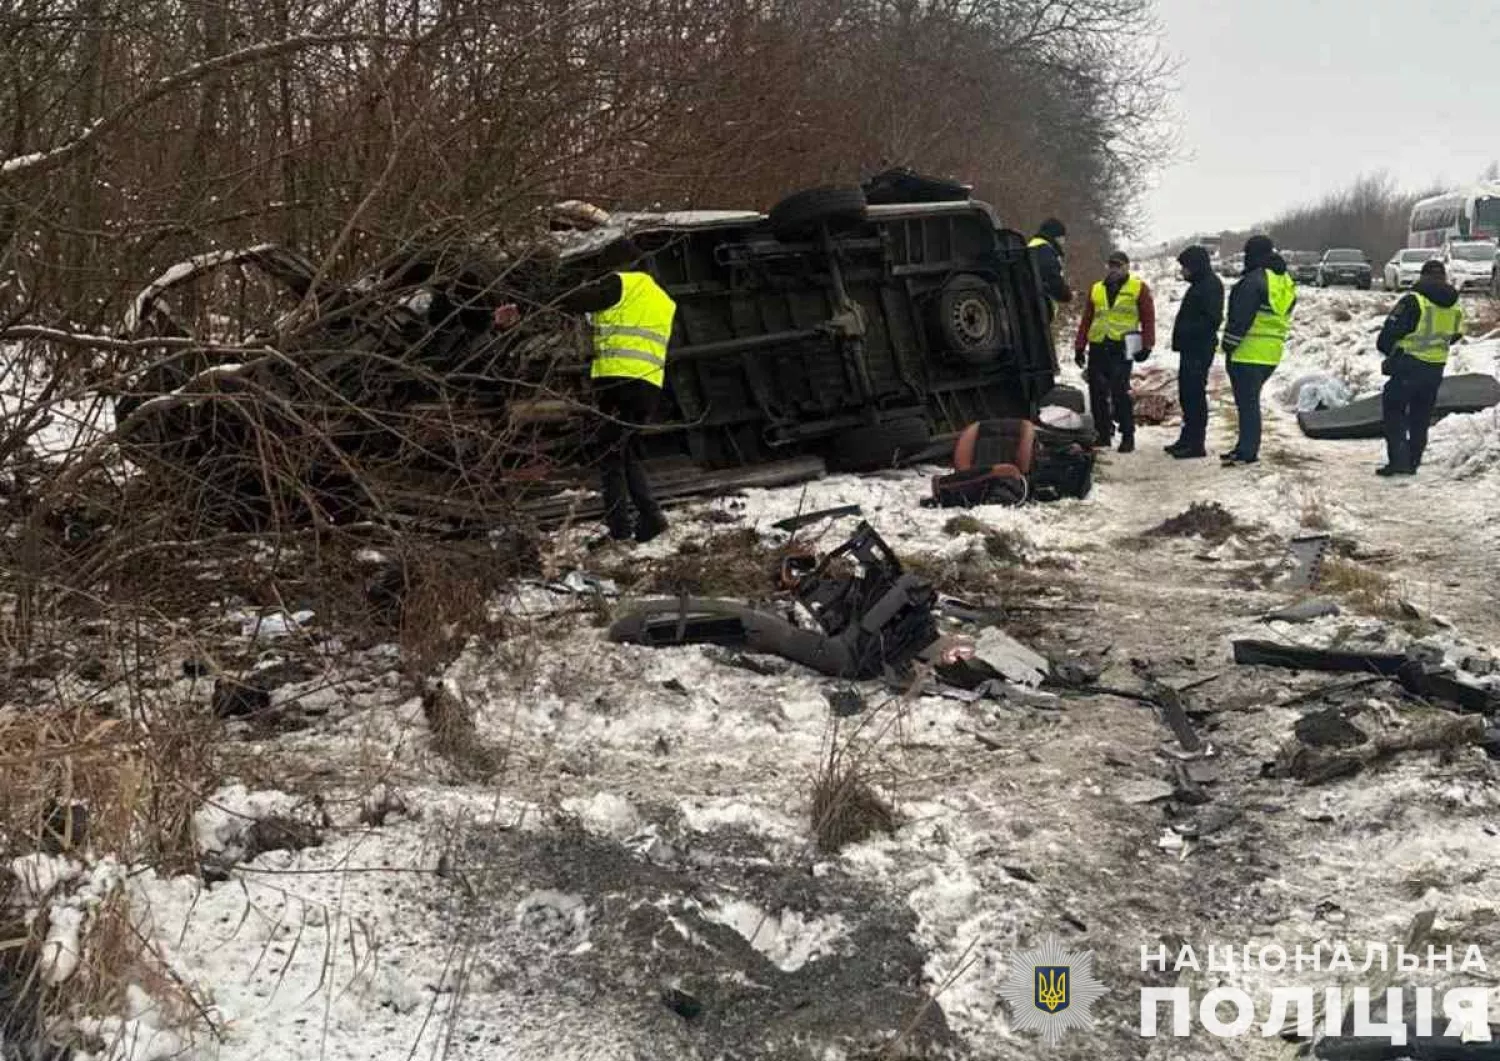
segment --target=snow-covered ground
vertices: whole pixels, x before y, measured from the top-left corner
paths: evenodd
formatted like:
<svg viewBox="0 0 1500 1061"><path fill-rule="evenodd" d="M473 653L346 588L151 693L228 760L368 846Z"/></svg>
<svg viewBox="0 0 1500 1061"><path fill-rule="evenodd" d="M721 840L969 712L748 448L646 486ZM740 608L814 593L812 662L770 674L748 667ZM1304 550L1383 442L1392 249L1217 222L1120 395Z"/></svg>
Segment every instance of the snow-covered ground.
<svg viewBox="0 0 1500 1061"><path fill-rule="evenodd" d="M1436 910L1439 935L1457 946L1500 944L1500 798L1492 763L1476 748L1399 755L1354 777L1311 788L1265 769L1312 706L1285 701L1337 678L1234 666L1232 638L1391 646L1425 639L1457 662L1499 645L1500 425L1493 411L1442 422L1420 476L1380 480L1380 442L1314 443L1296 430L1296 382L1330 376L1360 395L1380 386L1374 335L1390 299L1377 292L1303 290L1289 354L1267 390L1267 439L1259 466L1233 469L1164 455L1176 427L1143 427L1136 454L1107 456L1088 500L972 513L1026 548L1030 571L1057 592L1008 600L1048 654L1097 659L1109 685L1139 687L1143 672L1180 688L1214 754L1197 762L1191 787L1170 731L1139 701L1043 692L968 701L926 686L903 692L865 683L863 714L836 720L827 697L841 685L791 665L754 673L705 648L612 645L568 593L530 585L495 606L516 620L504 642L470 644L441 677L449 695L473 709L478 739L501 755L480 781L435 753L420 700L397 679L390 646L375 646L275 695L318 706L312 726L284 736L245 736L244 776L208 798L194 823L201 851L232 866L215 882L35 855L15 868L33 901L51 904L57 982L76 974L88 919L108 894L123 894L167 975L141 976L119 1011L84 1022L108 1057L583 1059L953 1057L978 1058L1283 1058L1290 1048L1277 1038L1146 1040L1137 1031L1142 947L1402 941L1415 914ZM670 533L634 555L660 559L730 523L784 541L770 524L793 513L855 503L901 555L993 566L982 531L948 532L953 512L922 508L930 469L748 492L681 510ZM1055 932L1071 950L1091 949L1107 992L1090 1033L1072 1032L1052 1051L1011 1027L997 994L1013 954ZM1333 532L1431 623L1400 625L1346 598L1342 615L1305 627L1260 619L1297 596L1282 585L1288 539L1308 529ZM809 838L812 782L833 748L863 765L895 811L895 831L825 854ZM1223 543L1141 536L1198 501L1221 503L1243 528ZM1336 700L1367 730L1397 727L1414 709L1381 685ZM1152 263L1163 337L1151 368L1176 368L1166 340L1182 284ZM319 838L318 844L257 854L251 825L265 818ZM1214 370L1211 450L1232 441L1227 382ZM1460 346L1453 370L1496 372L1500 340ZM204 699L205 683L180 678L162 695ZM320 790L277 791L272 778L310 775ZM819 546L835 545L856 522L847 518L819 533ZM897 1030L928 1052L880 1052ZM1181 978L1201 995L1217 973ZM288 638L324 637L313 618ZM1225 975L1223 982L1264 989L1256 977ZM256 637L232 621L225 637Z"/></svg>

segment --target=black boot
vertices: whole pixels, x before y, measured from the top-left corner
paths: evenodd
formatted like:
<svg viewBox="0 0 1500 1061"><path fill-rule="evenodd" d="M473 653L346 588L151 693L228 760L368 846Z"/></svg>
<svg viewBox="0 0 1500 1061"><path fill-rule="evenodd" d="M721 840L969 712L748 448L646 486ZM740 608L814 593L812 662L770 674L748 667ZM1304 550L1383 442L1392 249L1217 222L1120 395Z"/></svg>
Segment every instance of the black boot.
<svg viewBox="0 0 1500 1061"><path fill-rule="evenodd" d="M624 470L615 466L606 468L602 474L601 493L605 508L604 519L611 539L618 540L632 539L634 528Z"/></svg>
<svg viewBox="0 0 1500 1061"><path fill-rule="evenodd" d="M1133 453L1135 449L1135 445L1133 437L1127 436L1122 438L1121 442L1117 450L1118 453L1125 454Z"/></svg>
<svg viewBox="0 0 1500 1061"><path fill-rule="evenodd" d="M650 511L643 511L640 515L635 528L635 540L641 543L648 542L661 534L668 528L669 524L665 516L660 509L654 509Z"/></svg>

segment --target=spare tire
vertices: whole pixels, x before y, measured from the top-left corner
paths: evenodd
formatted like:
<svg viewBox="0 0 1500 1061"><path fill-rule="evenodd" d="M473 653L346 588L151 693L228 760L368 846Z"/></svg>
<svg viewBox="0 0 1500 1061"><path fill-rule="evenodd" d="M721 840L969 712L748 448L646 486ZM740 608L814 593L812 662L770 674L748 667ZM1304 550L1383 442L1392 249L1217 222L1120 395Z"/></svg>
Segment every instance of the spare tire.
<svg viewBox="0 0 1500 1061"><path fill-rule="evenodd" d="M850 472L874 471L893 467L899 459L917 454L927 448L931 437L927 422L919 417L910 417L853 429L834 437L831 442L828 463L831 470Z"/></svg>
<svg viewBox="0 0 1500 1061"><path fill-rule="evenodd" d="M829 186L809 189L790 195L772 207L769 216L770 224L775 235L782 239L805 237L815 231L819 225L841 226L859 223L867 217L868 207L864 191L858 186Z"/></svg>
<svg viewBox="0 0 1500 1061"><path fill-rule="evenodd" d="M973 365L987 364L995 360L1006 346L1006 323L997 291L992 283L975 274L960 274L951 278L943 287L937 300L936 324L944 346L960 361Z"/></svg>

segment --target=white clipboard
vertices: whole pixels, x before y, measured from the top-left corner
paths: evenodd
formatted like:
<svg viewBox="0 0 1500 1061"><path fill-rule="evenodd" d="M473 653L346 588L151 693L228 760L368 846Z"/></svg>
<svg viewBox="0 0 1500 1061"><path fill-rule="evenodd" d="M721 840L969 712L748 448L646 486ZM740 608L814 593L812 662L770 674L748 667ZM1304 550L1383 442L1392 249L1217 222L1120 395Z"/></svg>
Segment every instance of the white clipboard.
<svg viewBox="0 0 1500 1061"><path fill-rule="evenodd" d="M1129 332L1124 337L1124 349L1126 356L1133 357L1143 349L1142 337L1140 332Z"/></svg>

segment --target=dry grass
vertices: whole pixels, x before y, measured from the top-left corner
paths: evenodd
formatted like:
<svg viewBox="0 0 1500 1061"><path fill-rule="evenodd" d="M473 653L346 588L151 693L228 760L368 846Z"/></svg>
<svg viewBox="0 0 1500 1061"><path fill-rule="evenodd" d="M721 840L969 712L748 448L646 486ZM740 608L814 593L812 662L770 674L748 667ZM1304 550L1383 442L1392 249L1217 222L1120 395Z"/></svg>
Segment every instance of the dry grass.
<svg viewBox="0 0 1500 1061"><path fill-rule="evenodd" d="M504 770L507 757L504 751L486 741L478 732L471 706L442 686L432 686L422 696L423 711L430 730L433 749L468 775L480 780L489 778Z"/></svg>
<svg viewBox="0 0 1500 1061"><path fill-rule="evenodd" d="M1323 560L1321 577L1317 587L1320 593L1339 598L1363 613L1376 617L1392 619L1408 619L1412 616L1403 605L1391 579L1382 573L1348 559L1336 556L1328 556Z"/></svg>
<svg viewBox="0 0 1500 1061"><path fill-rule="evenodd" d="M1316 493L1309 491L1302 496L1300 511L1300 522L1302 527L1308 530L1319 531L1327 531L1331 529L1332 523L1327 509L1320 498Z"/></svg>
<svg viewBox="0 0 1500 1061"><path fill-rule="evenodd" d="M948 535L953 537L969 534L982 534L988 529L986 524L973 515L967 514L961 514L952 517L944 523L943 532Z"/></svg>
<svg viewBox="0 0 1500 1061"><path fill-rule="evenodd" d="M769 596L776 588L776 578L786 550L766 545L754 528L736 528L693 542L684 542L673 555L651 564L638 590L643 593L755 599Z"/></svg>
<svg viewBox="0 0 1500 1061"><path fill-rule="evenodd" d="M91 848L116 854L123 861L145 861L165 873L195 869L197 856L191 822L202 795L216 786L215 723L185 709L156 704L149 723L102 717L84 708L0 715L0 825L16 855L27 849L55 850L73 841L82 826ZM76 806L86 809L82 813L61 811Z"/></svg>
<svg viewBox="0 0 1500 1061"><path fill-rule="evenodd" d="M1199 537L1212 544L1222 544L1232 537L1249 533L1250 529L1238 521L1230 512L1217 502L1194 502L1189 509L1143 533L1142 537L1146 539Z"/></svg>
<svg viewBox="0 0 1500 1061"><path fill-rule="evenodd" d="M903 556L901 562L905 570L926 580L939 592L968 599L987 598L1025 597L1052 586L1056 580L1040 573L1041 564L1028 564L1023 560L997 559L990 551L990 542L987 538L983 544L977 543L957 557L920 553Z"/></svg>
<svg viewBox="0 0 1500 1061"><path fill-rule="evenodd" d="M819 849L826 853L836 853L850 843L859 843L879 833L891 834L896 828L896 814L887 801L876 791L868 772L850 750L834 745L826 755L814 780L811 795L811 825L813 837Z"/></svg>
<svg viewBox="0 0 1500 1061"><path fill-rule="evenodd" d="M952 517L944 525L943 531L950 536L981 535L985 554L994 561L1007 564L1026 564L1029 560L1030 541L1021 533L1008 529L995 529L972 515L964 514Z"/></svg>

